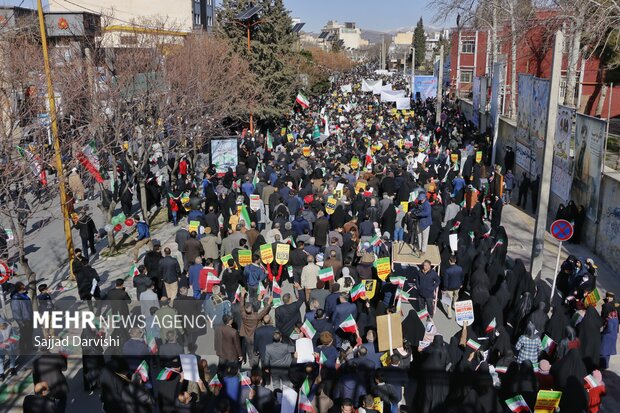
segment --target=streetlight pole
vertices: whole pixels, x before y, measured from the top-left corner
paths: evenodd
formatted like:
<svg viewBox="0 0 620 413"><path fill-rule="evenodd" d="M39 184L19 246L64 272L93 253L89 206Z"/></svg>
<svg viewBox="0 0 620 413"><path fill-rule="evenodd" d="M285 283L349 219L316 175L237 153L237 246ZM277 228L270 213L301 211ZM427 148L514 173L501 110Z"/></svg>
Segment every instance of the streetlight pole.
<svg viewBox="0 0 620 413"><path fill-rule="evenodd" d="M437 85L436 110L436 125L440 125L441 119L442 108L443 88L443 81L444 51L444 46L442 45L440 46L439 65Z"/></svg>
<svg viewBox="0 0 620 413"><path fill-rule="evenodd" d="M65 185L65 180L61 155L56 112L54 91L51 74L48 51L45 23L42 4L42 0L37 0L38 14L45 72L47 84L47 88L50 111L51 128L57 173L60 196L61 210L63 218L66 246L69 260L73 259L73 246L72 237Z"/></svg>

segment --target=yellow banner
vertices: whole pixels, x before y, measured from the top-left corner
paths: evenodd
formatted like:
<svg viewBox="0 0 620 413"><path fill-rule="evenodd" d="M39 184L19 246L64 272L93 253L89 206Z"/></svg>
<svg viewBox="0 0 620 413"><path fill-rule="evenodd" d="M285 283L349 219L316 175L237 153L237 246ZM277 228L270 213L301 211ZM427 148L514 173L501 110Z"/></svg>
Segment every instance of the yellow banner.
<svg viewBox="0 0 620 413"><path fill-rule="evenodd" d="M281 265L285 265L289 260L290 246L289 244L278 243L277 245L276 252L276 256L275 258L277 263Z"/></svg>

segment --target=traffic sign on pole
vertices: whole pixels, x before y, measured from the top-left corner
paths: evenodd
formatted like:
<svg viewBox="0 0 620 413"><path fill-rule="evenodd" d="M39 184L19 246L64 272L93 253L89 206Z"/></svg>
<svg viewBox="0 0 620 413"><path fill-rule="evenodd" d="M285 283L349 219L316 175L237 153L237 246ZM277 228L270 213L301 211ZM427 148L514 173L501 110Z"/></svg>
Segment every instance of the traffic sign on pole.
<svg viewBox="0 0 620 413"><path fill-rule="evenodd" d="M573 235L573 225L569 222L565 220L560 219L553 222L550 228L550 231L554 238L555 238L559 241L563 242L569 240Z"/></svg>
<svg viewBox="0 0 620 413"><path fill-rule="evenodd" d="M553 305L553 300L555 292L558 272L559 270L560 259L562 247L562 243L570 239L573 235L574 230L573 225L569 222L565 220L560 219L555 221L551 224L550 231L554 238L559 241L558 252L556 262L555 273L554 275L550 300L551 305Z"/></svg>

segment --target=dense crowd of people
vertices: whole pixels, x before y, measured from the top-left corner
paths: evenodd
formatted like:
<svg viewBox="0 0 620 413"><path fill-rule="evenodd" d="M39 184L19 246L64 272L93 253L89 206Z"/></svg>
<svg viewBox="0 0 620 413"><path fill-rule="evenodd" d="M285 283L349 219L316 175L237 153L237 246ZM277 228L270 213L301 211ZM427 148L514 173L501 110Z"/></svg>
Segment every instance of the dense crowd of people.
<svg viewBox="0 0 620 413"><path fill-rule="evenodd" d="M92 221L83 213L77 222L83 243L70 267L77 281L79 296L94 311L125 315L138 312L151 321L173 315L208 316L213 328L157 328L150 321L145 328L82 331L82 338L110 335L122 341L118 347L84 346L82 352L84 392L98 392L105 412L294 412L459 412L494 413L516 411L524 402L533 412L539 390L561 390L561 412L596 413L606 390L601 374L616 351L618 315L612 292L599 299L595 261L570 256L562 265L554 298L547 283L533 280L522 261L507 257L509 238L502 224L502 210L516 185L513 155L492 166L489 134L478 134L452 101L442 107L444 121L437 125L434 99L414 99L410 110L394 110L394 104L382 102L379 95L362 90L363 79L382 79L396 90L406 88L406 82L396 75L378 75L365 66L339 76L329 91L313 99L309 108L298 108L275 129L240 136L238 166L219 173L214 164L198 165L190 154L175 160L160 147L154 154L147 195L150 205L165 205L172 225L178 226L174 241L183 259L176 258L170 245L160 243L141 215L136 216L136 244L131 254L136 268L131 279L113 281L113 287L104 293L99 288L100 279L87 254L94 254ZM63 373L68 363L61 354L43 353L33 365L34 394L25 397L24 412L64 412L71 393ZM472 300L474 320L446 338L433 320L441 310L452 320L455 302ZM379 351L378 317L394 313L401 320L403 341L392 349ZM113 193L127 217L132 216L133 193L130 173L122 173ZM14 319L23 329L33 311L21 284L11 300ZM0 320L0 356L16 367L12 349L16 345L9 320ZM421 265L393 261L405 243ZM199 378L183 369L180 355L195 355ZM39 286L39 308L53 309L47 285ZM211 366L201 349L210 342L219 360ZM312 361L299 352L310 339ZM388 275L375 264L388 258ZM436 247L439 261L430 258Z"/></svg>

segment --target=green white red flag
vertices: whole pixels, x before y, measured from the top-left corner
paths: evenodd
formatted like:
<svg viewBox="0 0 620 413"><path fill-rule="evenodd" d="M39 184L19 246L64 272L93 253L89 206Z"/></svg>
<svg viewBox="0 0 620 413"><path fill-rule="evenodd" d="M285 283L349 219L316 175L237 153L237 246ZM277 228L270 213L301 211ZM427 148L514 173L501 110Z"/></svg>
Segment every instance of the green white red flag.
<svg viewBox="0 0 620 413"><path fill-rule="evenodd" d="M356 301L358 299L364 299L365 297L365 293L366 289L364 283L361 283L356 285L351 289L350 294L352 301Z"/></svg>
<svg viewBox="0 0 620 413"><path fill-rule="evenodd" d="M149 372L148 364L147 362L143 360L138 367L134 373L139 375L143 383L144 382L148 382L148 370Z"/></svg>
<svg viewBox="0 0 620 413"><path fill-rule="evenodd" d="M356 322L352 315L349 315L341 324L340 322L339 328L346 332L352 333L356 333L358 330Z"/></svg>
<svg viewBox="0 0 620 413"><path fill-rule="evenodd" d="M94 178L97 183L103 183L104 181L99 171L100 165L98 157L96 153L96 148L93 141L83 148L81 152L78 152L77 157L78 161L85 167Z"/></svg>
<svg viewBox="0 0 620 413"><path fill-rule="evenodd" d="M315 329L309 320L306 319L302 325L300 329L303 334L307 337L311 339L313 338L316 333Z"/></svg>
<svg viewBox="0 0 620 413"><path fill-rule="evenodd" d="M514 397L505 401L509 409L513 412L517 413L526 412L530 412L530 410L527 404L524 399L521 395L518 395Z"/></svg>
<svg viewBox="0 0 620 413"><path fill-rule="evenodd" d="M308 98L300 92L299 92L296 98L296 102L305 109L306 109L309 107L310 103Z"/></svg>

